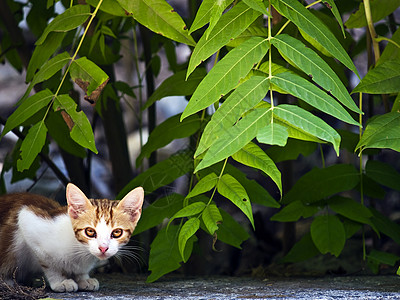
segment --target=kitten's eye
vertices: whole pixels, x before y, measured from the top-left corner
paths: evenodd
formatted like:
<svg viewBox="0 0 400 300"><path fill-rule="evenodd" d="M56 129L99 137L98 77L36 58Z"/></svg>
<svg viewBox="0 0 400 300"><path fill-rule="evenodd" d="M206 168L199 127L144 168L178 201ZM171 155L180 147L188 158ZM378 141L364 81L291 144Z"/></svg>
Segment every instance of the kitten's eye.
<svg viewBox="0 0 400 300"><path fill-rule="evenodd" d="M112 231L111 237L114 238L118 238L122 236L123 232L123 230L121 229L116 229Z"/></svg>
<svg viewBox="0 0 400 300"><path fill-rule="evenodd" d="M90 238L95 238L96 236L96 231L92 228L89 227L85 229L85 234Z"/></svg>

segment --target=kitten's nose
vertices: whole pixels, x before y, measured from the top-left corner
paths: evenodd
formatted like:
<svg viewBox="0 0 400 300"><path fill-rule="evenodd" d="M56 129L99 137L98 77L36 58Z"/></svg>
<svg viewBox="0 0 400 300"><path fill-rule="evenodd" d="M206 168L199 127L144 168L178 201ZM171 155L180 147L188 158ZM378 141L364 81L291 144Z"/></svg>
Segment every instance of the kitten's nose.
<svg viewBox="0 0 400 300"><path fill-rule="evenodd" d="M100 246L99 249L102 253L103 255L109 248L108 247L104 247Z"/></svg>

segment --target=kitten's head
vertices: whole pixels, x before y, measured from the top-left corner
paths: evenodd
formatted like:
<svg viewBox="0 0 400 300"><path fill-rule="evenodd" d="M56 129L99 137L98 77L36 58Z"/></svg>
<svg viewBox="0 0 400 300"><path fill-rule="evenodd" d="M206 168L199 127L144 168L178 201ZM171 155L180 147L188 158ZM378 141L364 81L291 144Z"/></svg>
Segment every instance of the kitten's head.
<svg viewBox="0 0 400 300"><path fill-rule="evenodd" d="M107 259L116 254L123 245L127 244L140 218L144 196L144 191L142 187L136 188L127 194L121 201L117 201L105 199L88 199L80 189L71 183L67 185L66 196L68 204L68 213L71 219L72 224L76 239L81 243L87 246L90 253L102 260Z"/></svg>

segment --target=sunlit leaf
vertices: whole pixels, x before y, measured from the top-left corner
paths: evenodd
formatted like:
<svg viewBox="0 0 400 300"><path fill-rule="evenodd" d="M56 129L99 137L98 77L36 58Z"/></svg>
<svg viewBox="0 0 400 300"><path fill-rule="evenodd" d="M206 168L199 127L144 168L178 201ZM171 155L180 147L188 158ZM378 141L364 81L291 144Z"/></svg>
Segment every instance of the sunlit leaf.
<svg viewBox="0 0 400 300"><path fill-rule="evenodd" d="M290 20L303 31L312 37L334 57L355 73L358 77L358 72L353 62L345 50L330 30L326 26L323 22L322 22L308 10L297 0L272 0L271 2L275 9L276 9L283 15Z"/></svg>
<svg viewBox="0 0 400 300"><path fill-rule="evenodd" d="M66 122L70 129L70 134L72 139L79 144L84 147L94 152L94 153L98 153L95 144L93 131L90 123L83 111L77 112L77 105L75 101L70 97L65 94L63 95L58 95L55 99L53 107L55 111L63 110L67 113L70 118L69 122Z"/></svg>
<svg viewBox="0 0 400 300"><path fill-rule="evenodd" d="M190 100L182 115L182 119L201 110L206 108L210 105L217 101L236 86L241 78L245 77L252 68L254 64L261 60L268 50L269 44L267 40L260 37L253 37L231 51L220 61L211 70L198 86Z"/></svg>
<svg viewBox="0 0 400 300"><path fill-rule="evenodd" d="M85 98L89 103L93 104L97 101L109 78L107 74L99 67L91 61L86 58L87 57L83 57L76 60L71 64L70 71L70 75L72 80L86 93Z"/></svg>
<svg viewBox="0 0 400 300"><path fill-rule="evenodd" d="M315 136L325 141L332 143L337 154L339 156L340 135L331 127L327 124L321 119L315 116L309 112L297 106L293 105L288 105L284 104L278 106L274 108L273 113L275 115L286 122L287 122L300 128L306 132Z"/></svg>
<svg viewBox="0 0 400 300"><path fill-rule="evenodd" d="M183 261L186 262L185 251L186 244L189 239L195 234L200 227L200 220L197 218L191 218L184 223L179 233L178 240L178 245L181 256Z"/></svg>
<svg viewBox="0 0 400 300"><path fill-rule="evenodd" d="M117 0L120 5L128 12L140 23L156 33L178 42L192 46L197 45L193 39L189 34L186 25L178 13L164 0L137 0L133 1L129 0Z"/></svg>
<svg viewBox="0 0 400 300"><path fill-rule="evenodd" d="M241 115L252 108L264 98L269 88L269 79L261 76L254 76L237 87L234 91L224 102L212 116L210 121L205 128L196 151L195 156L196 157L202 153L211 146L211 144L223 134L227 128L231 127L237 122Z"/></svg>
<svg viewBox="0 0 400 300"><path fill-rule="evenodd" d="M400 112L391 112L377 117L372 120L367 125L361 139L357 145L356 150L360 149L362 151L367 148L388 148L400 152Z"/></svg>
<svg viewBox="0 0 400 300"><path fill-rule="evenodd" d="M223 219L220 212L218 208L215 204L209 204L203 212L202 217L202 219L209 233L212 235L218 230L218 224L220 224L223 220Z"/></svg>
<svg viewBox="0 0 400 300"><path fill-rule="evenodd" d="M381 94L400 93L400 62L394 60L390 60L380 64L374 68L370 70L357 86L353 89L352 93L356 93L361 92L371 94Z"/></svg>
<svg viewBox="0 0 400 300"><path fill-rule="evenodd" d="M42 44L45 40L50 32L66 32L74 29L83 24L88 18L91 14L89 5L75 5L65 10L62 14L55 17L49 25L47 26L42 35L36 42L36 46Z"/></svg>
<svg viewBox="0 0 400 300"><path fill-rule="evenodd" d="M53 93L50 90L46 89L33 95L24 101L14 112L7 120L2 132L0 138L4 136L8 132L24 122L49 104L53 97Z"/></svg>
<svg viewBox="0 0 400 300"><path fill-rule="evenodd" d="M31 127L28 132L22 143L20 150L21 150L21 158L17 162L17 167L19 172L20 172L29 168L35 159L42 149L45 143L46 139L47 129L45 125L44 120L42 120Z"/></svg>
<svg viewBox="0 0 400 300"><path fill-rule="evenodd" d="M195 172L207 167L224 159L234 154L247 144L254 138L255 138L260 128L267 126L271 121L271 110L267 109L255 109L243 118L234 126L224 131L221 135L209 148L200 164L196 167Z"/></svg>
<svg viewBox="0 0 400 300"><path fill-rule="evenodd" d="M251 167L259 169L272 179L278 187L282 196L282 191L281 174L275 164L261 148L252 142L251 142L245 146L236 153L232 155L232 158L241 163Z"/></svg>
<svg viewBox="0 0 400 300"><path fill-rule="evenodd" d="M201 179L190 192L186 197L187 198L191 198L195 196L206 192L210 190L214 187L216 186L218 180L218 176L213 172L206 176Z"/></svg>
<svg viewBox="0 0 400 300"><path fill-rule="evenodd" d="M257 142L266 144L271 145L285 146L287 142L289 136L288 129L284 126L280 125L275 122L273 122L269 125L268 125L257 132Z"/></svg>
<svg viewBox="0 0 400 300"><path fill-rule="evenodd" d="M254 230L254 223L252 209L250 201L246 191L243 187L235 178L228 174L224 174L220 179L217 185L217 189L220 194L228 199L240 209L247 217L251 223Z"/></svg>
<svg viewBox="0 0 400 300"><path fill-rule="evenodd" d="M308 48L300 41L286 34L280 34L272 39L271 43L278 48L278 50L301 70L308 75L312 77L312 80L336 97L341 103L353 111L360 113L359 109L355 104L353 100L350 96L346 88L336 74L325 61L312 50Z"/></svg>
<svg viewBox="0 0 400 300"><path fill-rule="evenodd" d="M320 110L341 120L350 124L358 126L359 125L350 115L336 100L320 89L302 77L297 75L293 73L286 72L275 75L271 79L271 83L277 86L288 93L292 94L292 95L301 99L307 103Z"/></svg>
<svg viewBox="0 0 400 300"><path fill-rule="evenodd" d="M210 34L208 38L204 35L199 40L191 56L186 76L188 77L200 63L204 61L225 45L232 39L236 38L241 33L252 23L256 20L260 13L252 9L242 2L240 2L222 16Z"/></svg>

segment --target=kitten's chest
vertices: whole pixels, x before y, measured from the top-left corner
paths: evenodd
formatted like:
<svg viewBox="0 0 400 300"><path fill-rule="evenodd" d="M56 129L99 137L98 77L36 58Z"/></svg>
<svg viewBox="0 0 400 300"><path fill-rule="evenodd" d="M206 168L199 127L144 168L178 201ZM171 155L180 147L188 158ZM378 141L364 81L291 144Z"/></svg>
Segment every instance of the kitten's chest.
<svg viewBox="0 0 400 300"><path fill-rule="evenodd" d="M66 214L61 214L53 218L44 218L25 206L18 214L18 233L16 238L20 239L34 251L53 256L53 255L68 256L77 250L80 251L83 246L76 240L69 216Z"/></svg>

